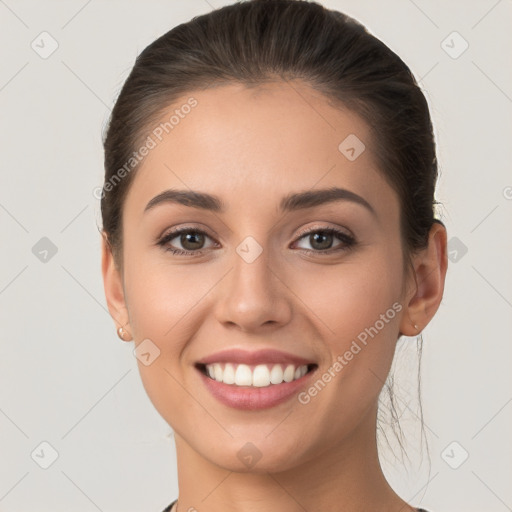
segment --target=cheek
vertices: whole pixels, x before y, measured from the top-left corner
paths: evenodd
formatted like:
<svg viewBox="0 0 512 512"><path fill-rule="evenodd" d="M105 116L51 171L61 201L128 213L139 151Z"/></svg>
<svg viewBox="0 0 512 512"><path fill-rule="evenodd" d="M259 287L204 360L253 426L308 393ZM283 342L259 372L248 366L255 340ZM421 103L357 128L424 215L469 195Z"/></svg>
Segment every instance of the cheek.
<svg viewBox="0 0 512 512"><path fill-rule="evenodd" d="M374 324L393 304L401 299L400 294L402 279L400 268L401 263L399 259L384 258L380 255L359 261L355 258L345 264L323 268L315 272L304 273L296 278L294 285L300 297L325 324L326 329L330 330L333 337L347 340L347 335L355 336L366 328ZM397 320L393 310L389 316L387 325L396 324Z"/></svg>
<svg viewBox="0 0 512 512"><path fill-rule="evenodd" d="M283 299L289 301L297 317L292 319L292 326L310 325L320 339L323 351L328 351L333 360L347 352L355 340L361 348L355 358L367 367L370 363L385 379L386 366L391 362L398 329L400 313L397 309L402 282L400 245L376 245L359 254L353 253L338 265L325 265L303 262L293 268L283 267L281 274L293 293L282 289ZM170 364L177 370L189 341L214 310L213 298L220 296L213 292L227 269L223 266L203 264L178 265L167 263L161 258L138 257L134 252L125 262L125 288L131 328L136 345L147 338L157 346L161 356L156 362ZM141 373L149 378L151 367L141 366Z"/></svg>
<svg viewBox="0 0 512 512"><path fill-rule="evenodd" d="M194 309L213 287L218 279L214 273L203 270L196 266L191 265L187 266L170 265L148 258L144 260L135 261L131 264L126 265L125 283L130 322L136 341L146 338L151 338L159 346L160 350L179 349L179 345L175 343L182 339L184 330L190 324Z"/></svg>
<svg viewBox="0 0 512 512"><path fill-rule="evenodd" d="M403 306L400 294L402 282L401 263L400 257L383 257L382 252L377 255L323 270L315 274L302 275L297 284L299 288L298 294L312 312L308 318L315 318L315 324L320 342L328 352L331 361L318 373L317 378L300 398L302 404L307 404L305 410L319 419L318 423L324 425L325 438L339 439L342 432L347 433L357 425L375 403L388 375L393 358ZM344 421L339 421L341 413Z"/></svg>
<svg viewBox="0 0 512 512"><path fill-rule="evenodd" d="M173 265L147 257L145 258L134 258L126 265L125 284L130 323L136 349L142 354L148 346L158 356L148 365L144 364L143 360L138 358L138 365L141 378L147 393L157 409L165 417L171 417L171 411L186 407L191 398L183 390L183 384L191 363L189 351L194 344L189 342L193 339L212 307L212 292L219 281L219 271L215 272L203 265Z"/></svg>
<svg viewBox="0 0 512 512"><path fill-rule="evenodd" d="M395 342L398 330L399 314L392 306L399 300L402 281L400 250L391 244L385 248L381 245L368 249L361 255L350 255L345 261L335 265L315 265L310 262L303 262L293 269L282 270L283 277L293 291L292 296L284 290L282 300L288 300L299 317L291 320L297 325L309 322L315 325L324 343L329 340L328 347L333 357L345 353L353 340L368 341L378 338L380 350L389 350L389 344ZM125 271L125 287L131 327L136 343L148 338L156 344L161 352L178 357L194 333L214 306L207 295L219 297L213 291L225 272L225 268L209 264L187 265L174 265L158 259L134 257L126 260ZM377 347L364 352L378 352ZM389 339L391 343L384 343L382 339Z"/></svg>
<svg viewBox="0 0 512 512"><path fill-rule="evenodd" d="M148 396L157 410L166 421L176 427L176 411L188 410L193 417L200 416L201 411L194 411L195 403L184 389L183 384L187 368L182 366L187 348L190 340L203 320L201 316L207 293L217 280L211 273L195 270L191 264L186 271L176 265L163 265L149 258L141 259L134 258L126 265L125 286L131 327L134 338L135 348L142 354L149 345L149 351L158 355L149 364L145 364L142 358L138 358L137 363L142 382Z"/></svg>
<svg viewBox="0 0 512 512"><path fill-rule="evenodd" d="M344 383L355 378L353 391L364 389L363 382L370 374L370 370L375 374L372 378L382 385L387 377L394 353L403 306L401 302L402 272L400 252L390 247L389 254L383 254L382 247L378 253L376 249L366 253L364 258L354 258L343 264L324 268L316 272L302 273L295 283L294 290L307 306L310 311L309 317L315 319L319 337L325 345L333 362L340 361L343 366Z"/></svg>

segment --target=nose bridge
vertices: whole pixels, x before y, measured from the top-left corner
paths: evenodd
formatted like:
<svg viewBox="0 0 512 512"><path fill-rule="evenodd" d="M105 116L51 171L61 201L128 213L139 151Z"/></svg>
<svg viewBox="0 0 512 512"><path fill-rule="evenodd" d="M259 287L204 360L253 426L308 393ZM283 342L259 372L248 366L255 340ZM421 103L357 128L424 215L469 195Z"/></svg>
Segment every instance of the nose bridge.
<svg viewBox="0 0 512 512"><path fill-rule="evenodd" d="M248 236L235 249L231 263L232 269L223 287L219 300L217 314L220 322L236 324L244 330L256 329L261 326L271 324L283 324L289 321L291 314L291 306L289 293L278 276L280 265L270 257L269 249L260 244L255 238Z"/></svg>

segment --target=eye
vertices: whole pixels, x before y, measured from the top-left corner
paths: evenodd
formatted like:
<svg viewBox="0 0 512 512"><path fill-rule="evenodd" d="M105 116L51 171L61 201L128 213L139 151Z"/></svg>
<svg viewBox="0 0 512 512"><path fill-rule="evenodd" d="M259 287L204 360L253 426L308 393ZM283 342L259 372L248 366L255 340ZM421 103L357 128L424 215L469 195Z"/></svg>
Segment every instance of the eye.
<svg viewBox="0 0 512 512"><path fill-rule="evenodd" d="M163 236L157 243L160 246L166 251L170 251L174 254L181 255L195 255L202 254L202 250L210 247L204 247L205 239L210 238L205 231L195 228L189 228L185 227L170 232ZM182 248L176 248L172 246L171 241L177 239Z"/></svg>
<svg viewBox="0 0 512 512"><path fill-rule="evenodd" d="M314 228L301 233L298 241L304 239L314 248L312 249L304 248L307 252L319 254L330 253L351 249L356 243L355 238L343 231L333 228ZM333 248L333 243L337 240L341 242Z"/></svg>
<svg viewBox="0 0 512 512"><path fill-rule="evenodd" d="M207 239L212 240L210 236L203 230L196 228L184 227L169 232L157 241L157 245L161 246L164 250L170 252L175 255L182 255L197 256L202 254L207 249L218 246L218 243L214 242L208 246L204 246ZM355 238L345 232L335 228L329 228L315 228L301 232L295 244L303 239L311 245L312 249L301 247L297 247L309 253L320 254L332 253L350 249L356 244ZM174 246L177 244L181 245L181 249ZM339 243L333 247L333 245L337 240Z"/></svg>

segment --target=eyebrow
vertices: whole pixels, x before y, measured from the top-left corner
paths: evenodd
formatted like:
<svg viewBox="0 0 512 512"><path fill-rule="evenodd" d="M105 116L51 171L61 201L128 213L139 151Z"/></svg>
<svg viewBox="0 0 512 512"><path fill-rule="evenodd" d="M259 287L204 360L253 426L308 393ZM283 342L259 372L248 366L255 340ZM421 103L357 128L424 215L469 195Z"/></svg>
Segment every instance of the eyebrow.
<svg viewBox="0 0 512 512"><path fill-rule="evenodd" d="M346 189L335 187L324 189L309 190L301 192L292 193L284 197L280 202L279 211L284 213L313 207L339 201L349 201L360 205L364 207L376 216L374 208L362 197L353 192ZM218 213L225 213L227 209L226 204L217 196L202 192L186 190L169 189L162 192L149 201L144 210L146 212L156 207L157 205L170 203L179 204L190 207L212 211Z"/></svg>

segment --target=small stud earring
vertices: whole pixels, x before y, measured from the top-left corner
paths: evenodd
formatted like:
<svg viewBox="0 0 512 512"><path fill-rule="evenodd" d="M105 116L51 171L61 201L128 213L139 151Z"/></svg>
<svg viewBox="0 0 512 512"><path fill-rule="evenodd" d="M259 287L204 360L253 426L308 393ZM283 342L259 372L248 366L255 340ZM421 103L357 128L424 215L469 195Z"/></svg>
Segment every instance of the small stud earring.
<svg viewBox="0 0 512 512"><path fill-rule="evenodd" d="M414 327L417 331L419 329L417 325L418 324L414 324Z"/></svg>
<svg viewBox="0 0 512 512"><path fill-rule="evenodd" d="M127 332L128 331L125 331L123 327L120 327L117 331L118 336L121 340L125 341L129 341L131 340L126 338L131 338Z"/></svg>

